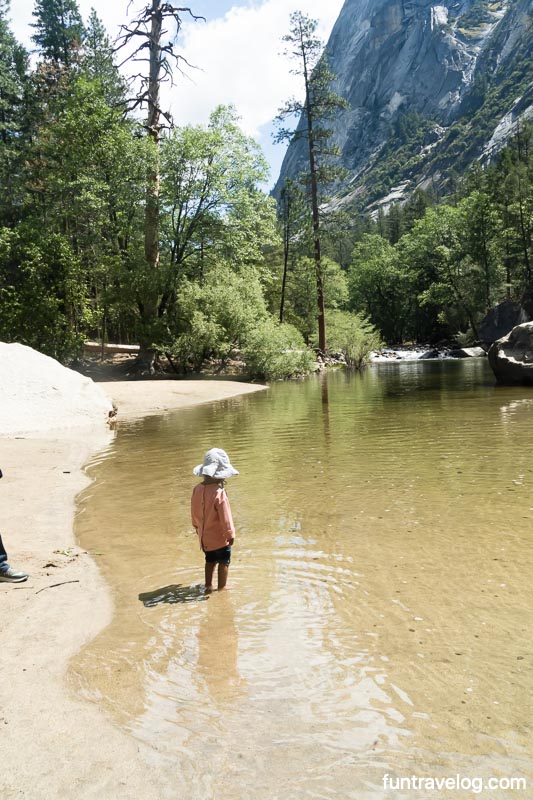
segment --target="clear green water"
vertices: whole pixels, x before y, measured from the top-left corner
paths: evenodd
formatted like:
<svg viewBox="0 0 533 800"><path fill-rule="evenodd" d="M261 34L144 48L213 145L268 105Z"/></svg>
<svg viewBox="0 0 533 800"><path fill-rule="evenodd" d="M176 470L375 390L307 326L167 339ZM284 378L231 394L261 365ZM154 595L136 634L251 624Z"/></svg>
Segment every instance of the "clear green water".
<svg viewBox="0 0 533 800"><path fill-rule="evenodd" d="M176 796L197 800L209 798L409 798L429 795L384 789L382 776L528 776L531 788L533 518L533 389L496 387L484 360L378 365L361 375L337 372L303 382L274 385L267 391L120 426L112 446L88 467L93 484L80 498L76 530L82 545L94 555L114 593L114 621L73 662L70 675L84 695L100 703L133 735L152 745L160 767L176 780ZM202 595L203 558L188 519L193 468L212 445L225 448L241 474L227 483L237 529L228 593ZM528 796L499 790L482 794L491 798ZM431 796L463 798L474 794L443 791Z"/></svg>

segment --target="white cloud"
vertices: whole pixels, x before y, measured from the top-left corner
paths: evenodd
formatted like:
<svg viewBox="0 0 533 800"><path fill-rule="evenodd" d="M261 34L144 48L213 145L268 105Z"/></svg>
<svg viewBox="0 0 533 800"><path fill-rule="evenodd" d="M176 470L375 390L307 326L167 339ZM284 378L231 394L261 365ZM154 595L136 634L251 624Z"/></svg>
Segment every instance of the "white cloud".
<svg viewBox="0 0 533 800"><path fill-rule="evenodd" d="M282 103L291 95L301 95L302 88L298 78L290 74L291 64L282 54L283 46L281 38L288 30L290 12L299 9L320 20L319 35L326 40L343 4L343 0L331 0L326 4L321 0L294 0L269 0L251 7L235 7L222 18L213 20L205 24L200 22L184 25L182 53L190 63L200 66L202 70L188 71L190 80L180 78L172 90L173 113L177 121L205 123L210 111L219 104L234 104L241 117L241 124L246 133L257 136L261 127L271 121Z"/></svg>
<svg viewBox="0 0 533 800"><path fill-rule="evenodd" d="M181 52L191 64L197 65L201 70L189 71L189 80L178 76L176 84L170 91L169 101L176 124L206 124L211 111L219 104L234 104L241 119L241 127L246 133L255 137L261 145L271 168L271 180L276 181L286 145L273 145L271 137L272 121L281 105L292 95L301 97L303 90L298 78L289 73L293 65L282 54L284 47L282 36L288 32L290 12L300 10L319 21L318 35L326 42L345 0L271 0L246 6L234 7L223 17L205 22L190 23L184 26Z"/></svg>

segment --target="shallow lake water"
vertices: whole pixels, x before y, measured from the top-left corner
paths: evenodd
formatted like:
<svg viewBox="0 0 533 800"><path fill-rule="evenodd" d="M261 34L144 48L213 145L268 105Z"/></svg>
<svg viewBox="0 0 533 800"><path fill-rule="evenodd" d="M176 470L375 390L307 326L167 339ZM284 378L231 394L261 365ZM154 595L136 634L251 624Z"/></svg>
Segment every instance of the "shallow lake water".
<svg viewBox="0 0 533 800"><path fill-rule="evenodd" d="M533 389L496 387L485 360L376 365L360 375L339 371L302 382L273 385L267 391L121 425L111 446L88 465L92 484L78 499L77 532L81 545L93 554L112 590L116 607L112 623L73 660L69 677L82 695L99 703L126 730L152 747L157 764L175 778L176 796L196 800L236 798L353 798L359 800L480 796L466 789L469 780L503 778L503 786L482 794L489 798L529 797L533 791L532 717L533 523ZM237 531L227 593L202 595L203 559L188 516L194 469L210 446L226 448L240 475L227 483ZM415 791L389 783L405 776L463 779L463 790ZM504 780L527 778L529 789L512 792Z"/></svg>

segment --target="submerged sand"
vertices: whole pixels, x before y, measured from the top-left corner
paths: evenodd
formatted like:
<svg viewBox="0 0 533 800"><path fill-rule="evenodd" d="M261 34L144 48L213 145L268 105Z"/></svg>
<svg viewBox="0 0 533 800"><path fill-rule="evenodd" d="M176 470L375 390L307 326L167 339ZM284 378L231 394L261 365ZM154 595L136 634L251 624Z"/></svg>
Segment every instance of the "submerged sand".
<svg viewBox="0 0 533 800"><path fill-rule="evenodd" d="M111 722L96 706L80 701L66 688L65 677L69 658L112 620L112 604L109 592L93 560L74 542L73 527L76 494L89 483L81 468L91 454L106 445L113 433L103 425L26 433L8 434L4 423L0 444L0 465L5 475L0 485L1 511L1 531L12 566L30 572L30 580L18 585L0 584L0 634L2 645L0 692L0 796L5 800L16 797L37 800L52 798L143 798L175 798L175 787L156 767L152 750L139 744ZM213 401L266 388L237 382L205 380L101 383L102 389L116 402L121 420ZM39 414L38 405L32 413Z"/></svg>

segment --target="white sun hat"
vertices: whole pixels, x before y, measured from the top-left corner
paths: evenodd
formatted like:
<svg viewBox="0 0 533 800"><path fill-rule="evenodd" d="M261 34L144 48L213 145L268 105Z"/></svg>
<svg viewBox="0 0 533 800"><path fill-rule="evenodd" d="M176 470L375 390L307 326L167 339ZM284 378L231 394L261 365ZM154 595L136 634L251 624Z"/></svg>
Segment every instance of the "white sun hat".
<svg viewBox="0 0 533 800"><path fill-rule="evenodd" d="M224 479L240 474L231 464L228 455L224 450L217 448L212 448L205 454L203 463L194 468L193 473L198 476L205 475L217 479Z"/></svg>

